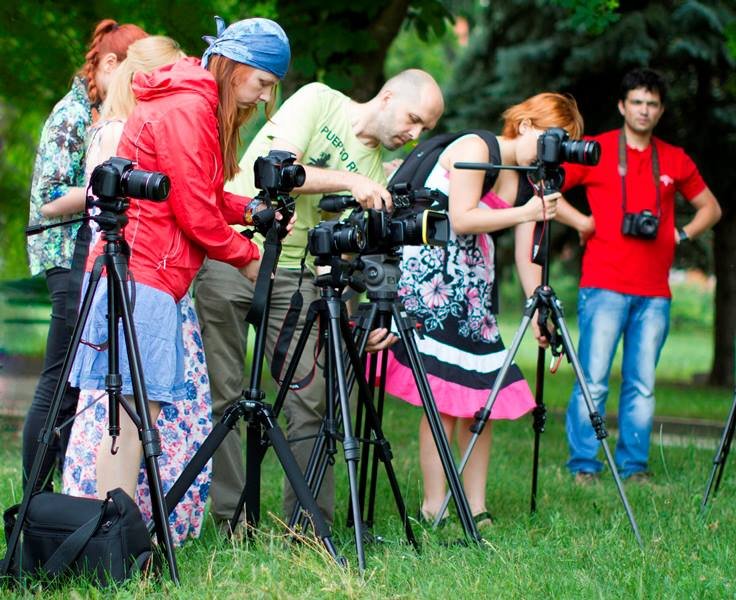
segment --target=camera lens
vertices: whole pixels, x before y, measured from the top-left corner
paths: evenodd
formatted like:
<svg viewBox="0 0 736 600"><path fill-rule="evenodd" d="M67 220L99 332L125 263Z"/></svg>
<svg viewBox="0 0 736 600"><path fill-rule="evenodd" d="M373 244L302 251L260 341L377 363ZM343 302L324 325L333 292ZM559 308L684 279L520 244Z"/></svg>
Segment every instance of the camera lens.
<svg viewBox="0 0 736 600"><path fill-rule="evenodd" d="M301 187L305 181L305 169L300 165L289 165L284 167L281 172L281 188L290 190L296 187Z"/></svg>
<svg viewBox="0 0 736 600"><path fill-rule="evenodd" d="M341 228L335 227L333 234L333 247L338 252L360 252L366 247L366 240L361 229L357 225L342 224Z"/></svg>
<svg viewBox="0 0 736 600"><path fill-rule="evenodd" d="M162 201L166 199L170 190L170 180L165 174L156 172L135 169L131 169L124 173L121 182L121 186L123 194L130 197L155 201Z"/></svg>
<svg viewBox="0 0 736 600"><path fill-rule="evenodd" d="M588 140L569 140L562 143L562 153L563 161L590 166L597 165L599 161L601 151L599 142Z"/></svg>

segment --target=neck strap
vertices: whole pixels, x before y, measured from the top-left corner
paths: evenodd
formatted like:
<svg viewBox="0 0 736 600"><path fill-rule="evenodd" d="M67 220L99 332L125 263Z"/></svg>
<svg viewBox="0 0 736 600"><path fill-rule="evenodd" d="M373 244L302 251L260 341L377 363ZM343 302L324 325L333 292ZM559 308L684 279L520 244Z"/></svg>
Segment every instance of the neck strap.
<svg viewBox="0 0 736 600"><path fill-rule="evenodd" d="M619 149L619 162L618 167L622 185L622 204L623 212L626 213L627 195L626 190L627 158L627 148L624 128L620 129L618 149ZM651 163L655 189L656 199L656 217L661 217L660 171L657 148L654 137L650 139L651 151Z"/></svg>

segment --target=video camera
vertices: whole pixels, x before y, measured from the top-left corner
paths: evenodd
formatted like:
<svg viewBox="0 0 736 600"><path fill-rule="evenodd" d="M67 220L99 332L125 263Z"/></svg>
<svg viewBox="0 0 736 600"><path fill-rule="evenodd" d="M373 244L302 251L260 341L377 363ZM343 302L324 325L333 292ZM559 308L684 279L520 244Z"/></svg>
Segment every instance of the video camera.
<svg viewBox="0 0 736 600"><path fill-rule="evenodd" d="M394 214L373 209L363 209L354 198L347 196L326 196L320 202L320 209L330 212L338 212L348 208L356 208L343 220L323 221L308 232L308 251L316 258L329 263L328 258L346 253L357 253L361 255L388 254L396 253L404 245L427 245L445 246L449 238L449 220L445 211L428 208L440 204L446 198L439 191L426 189L413 190L409 184L398 184L389 188L395 207Z"/></svg>
<svg viewBox="0 0 736 600"><path fill-rule="evenodd" d="M279 237L284 237L287 231L285 225L289 222L294 213L294 201L288 194L296 187L300 187L305 183L306 175L303 166L295 164L296 156L290 152L276 150L272 150L265 156L258 157L254 163L254 184L260 191L246 209L246 221L250 220L258 232L265 235L274 222L277 211L281 212L282 216L281 222L284 226L279 229Z"/></svg>

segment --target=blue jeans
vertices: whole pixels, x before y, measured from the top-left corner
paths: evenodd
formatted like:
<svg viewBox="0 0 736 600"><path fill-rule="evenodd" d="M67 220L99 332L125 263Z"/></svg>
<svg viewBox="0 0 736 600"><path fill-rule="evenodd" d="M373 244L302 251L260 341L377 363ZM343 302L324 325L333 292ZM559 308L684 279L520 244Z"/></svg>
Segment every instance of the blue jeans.
<svg viewBox="0 0 736 600"><path fill-rule="evenodd" d="M611 367L619 340L623 334L624 345L619 410L619 434L615 451L615 460L623 479L647 468L650 437L654 412L655 369L669 329L670 298L629 295L596 288L580 288L578 302L578 318L580 331L579 358L594 405L600 414L604 415ZM590 422L589 412L577 381L569 402L566 425L570 454L567 466L572 473L601 471L603 466L596 456L600 446Z"/></svg>

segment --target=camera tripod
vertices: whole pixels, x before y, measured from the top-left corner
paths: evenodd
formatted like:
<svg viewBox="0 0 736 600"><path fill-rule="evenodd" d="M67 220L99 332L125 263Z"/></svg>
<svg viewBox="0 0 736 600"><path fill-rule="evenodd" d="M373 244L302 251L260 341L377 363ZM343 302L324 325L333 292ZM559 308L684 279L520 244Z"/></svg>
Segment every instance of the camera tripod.
<svg viewBox="0 0 736 600"><path fill-rule="evenodd" d="M638 527L624 490L622 482L606 439L608 433L605 428L604 417L597 411L565 321L561 303L549 283L549 260L551 236L551 221L544 221L536 225L533 255L533 261L542 266L542 283L526 301L522 319L503 363L497 375L486 403L475 415L475 422L471 427L472 435L458 469L461 474L490 415L491 411L534 314L538 311L538 321L541 331L550 342L553 353L559 354L559 346L571 364L582 393L596 437L600 443L634 536L639 546L644 547ZM538 481L538 466L540 439L546 420L546 408L543 400L545 361L545 349L540 347L537 359L536 407L533 412L533 428L535 433L532 474L531 511L535 512ZM548 182L543 193L547 195L558 190L564 180L564 172L558 167L548 168ZM492 170L505 167L488 163L455 163L456 168ZM438 525L449 502L449 496L446 496L443 506L438 513L434 525ZM540 181L544 180L544 166L531 168L517 167L522 171L536 171L541 174ZM555 333L551 334L546 324L550 318L555 327Z"/></svg>
<svg viewBox="0 0 736 600"><path fill-rule="evenodd" d="M148 408L148 400L133 319L133 309L128 285L132 283L128 268L129 251L122 229L128 221L125 212L129 204L128 199L118 198L111 202L99 200L92 203L103 210L98 216L84 217L71 222L94 220L101 226L105 252L95 260L70 343L47 417L39 436L39 446L32 465L15 525L9 538L5 557L0 568L0 575L8 574L21 534L33 492L36 488L43 462L54 435L54 427L62 404L64 392L101 277L103 268L106 272L107 297L108 369L106 388L110 404L109 417L109 431L113 439L113 452L116 437L119 433L119 407L123 407L139 430L151 498L153 520L150 530L154 531L169 567L170 578L178 585L179 579L173 544L169 528L157 458L162 453L159 433L152 422ZM119 370L119 351L118 328L121 321L130 370L135 407L131 408L122 396L122 377ZM37 233L49 227L40 225L27 233Z"/></svg>
<svg viewBox="0 0 736 600"><path fill-rule="evenodd" d="M417 545L393 468L390 446L382 431L381 417L384 392L386 354L383 355L383 378L379 390L379 410L375 408L365 375L362 359L369 332L376 327L389 327L393 318L401 332L401 341L412 360L412 368L423 399L423 404L466 535L476 542L480 537L453 461L452 455L416 345L414 329L398 301L396 287L399 278L398 259L381 256L363 256L357 260L361 263L370 302L362 305L360 319L354 332L350 329L345 304L340 293L349 284L354 284L351 267L338 258L333 258L331 274L317 277L321 298L313 303L308 314L307 323L298 342L276 402L278 407L284 399L314 321L320 316L320 336L326 338L325 376L327 383L326 414L304 474L311 488L316 494L320 488L328 465L334 461L337 440L342 441L348 468L350 491L349 521L353 524L360 568L364 569L363 526L372 526L374 506L376 474L379 460L383 463L399 514L404 524L407 540ZM370 500L367 519L364 518L369 449L374 446ZM352 427L349 403L350 390L356 381L359 387L356 426ZM360 456L359 441L352 431L359 431L363 427L364 454L359 481L357 471ZM298 505L291 516L290 524L295 526L301 518ZM342 432L337 430L338 419L342 426ZM344 343L347 359L341 352ZM350 375L346 375L346 366L350 366ZM370 381L375 381L375 371Z"/></svg>
<svg viewBox="0 0 736 600"><path fill-rule="evenodd" d="M339 564L344 564L344 559L339 556L331 537L330 529L309 488L285 437L276 420L276 414L270 405L264 402L265 394L261 388L261 376L265 353L269 305L278 258L281 250L281 225L274 219L266 234L263 259L257 282L255 295L263 299L256 310L249 313L248 320L256 326L256 333L249 386L242 394L241 398L230 406L197 451L167 494L165 499L168 512L173 510L230 431L234 429L240 419L246 420L246 483L235 512L230 522L229 532L233 532L239 523L243 507L246 513L246 521L250 534L260 521L260 465L268 445L272 446L288 480L313 524L315 534L335 561ZM290 217L284 215L282 220L286 223Z"/></svg>
<svg viewBox="0 0 736 600"><path fill-rule="evenodd" d="M720 442L713 459L713 466L708 479L701 506L701 515L705 510L711 494L715 495L719 488L723 475L736 428L736 388L734 391L734 398L721 438Z"/></svg>

